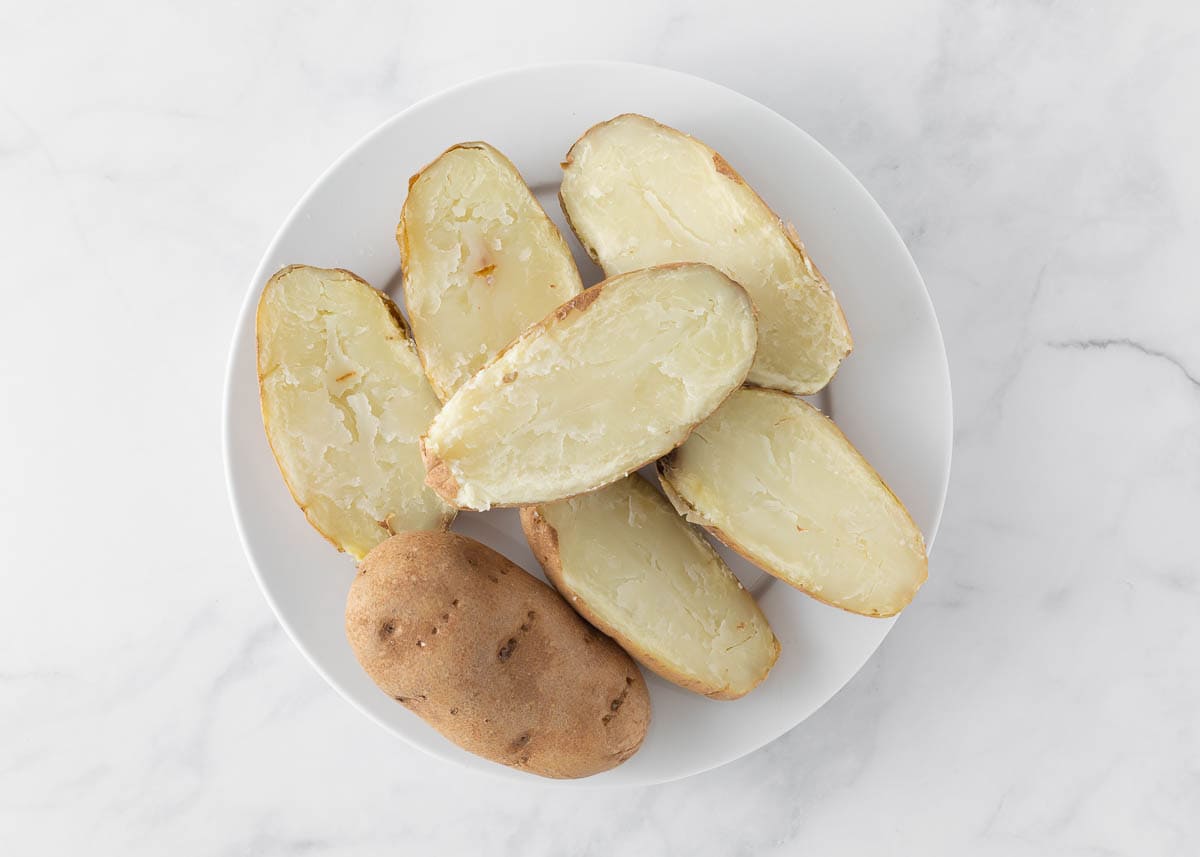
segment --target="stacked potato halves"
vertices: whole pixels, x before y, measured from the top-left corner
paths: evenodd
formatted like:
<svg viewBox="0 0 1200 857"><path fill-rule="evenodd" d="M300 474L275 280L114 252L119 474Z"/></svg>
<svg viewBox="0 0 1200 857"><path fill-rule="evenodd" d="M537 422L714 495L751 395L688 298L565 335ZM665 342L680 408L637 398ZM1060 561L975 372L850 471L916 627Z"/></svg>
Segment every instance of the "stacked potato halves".
<svg viewBox="0 0 1200 857"><path fill-rule="evenodd" d="M741 696L763 679L778 654L778 643L756 604L708 543L644 482L630 480L587 494L668 453L743 382L757 352L757 327L752 303L742 287L708 265L680 264L635 271L583 291L565 244L509 162L489 145L473 143L454 146L413 178L398 229L409 315L431 382L447 399L422 440L430 486L456 507L479 511L495 506L525 506L523 522L550 578L583 614L647 665L681 685L719 698ZM641 603L653 595L656 617L649 622ZM619 553L605 558L606 541Z"/></svg>
<svg viewBox="0 0 1200 857"><path fill-rule="evenodd" d="M563 211L583 246L608 276L639 268L673 262L708 262L745 287L759 310L760 342L757 357L748 379L750 383L808 395L824 388L853 346L842 310L823 276L810 259L794 230L782 222L721 155L697 140L643 116L626 114L593 127L572 146L564 161L560 198Z"/></svg>
<svg viewBox="0 0 1200 857"><path fill-rule="evenodd" d="M586 133L568 154L560 198L570 223L610 279L584 290L567 246L512 164L484 142L454 145L412 178L397 231L412 338L388 299L348 273L297 266L280 271L265 288L259 311L259 354L264 420L284 477L312 523L335 544L363 560L347 601L347 634L361 664L378 686L470 752L545 777L587 776L621 763L639 748L649 723L649 697L633 659L678 685L716 699L737 699L764 681L781 648L765 616L694 522L778 577L829 603L868 615L890 615L906 605L924 577L924 545L901 504L831 423L792 394L815 392L826 384L852 346L837 300L799 243L719 155L691 138L640 116L621 116ZM524 533L559 595L479 543L445 532L455 511L519 505ZM657 460L666 498L633 471Z"/></svg>
<svg viewBox="0 0 1200 857"><path fill-rule="evenodd" d="M666 262L706 261L747 288L758 309L759 349L747 381L765 390L746 389L734 395L681 446L658 464L663 487L678 510L771 574L820 600L868 616L892 616L908 604L927 575L927 559L922 535L901 503L832 422L792 394L816 393L828 383L853 344L838 302L791 227L782 222L721 155L699 141L644 116L626 114L593 127L576 142L565 159L560 197L563 210L584 247L608 275Z"/></svg>

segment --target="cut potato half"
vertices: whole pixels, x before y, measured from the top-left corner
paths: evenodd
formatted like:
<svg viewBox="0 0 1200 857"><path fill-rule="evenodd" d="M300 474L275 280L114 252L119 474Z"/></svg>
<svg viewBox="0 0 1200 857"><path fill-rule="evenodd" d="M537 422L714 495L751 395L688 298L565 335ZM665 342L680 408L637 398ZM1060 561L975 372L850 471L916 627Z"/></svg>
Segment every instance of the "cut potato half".
<svg viewBox="0 0 1200 857"><path fill-rule="evenodd" d="M552 583L587 620L610 636L642 664L675 684L716 699L735 699L748 693L764 679L778 657L780 647L761 609L706 539L674 511L670 503L643 478L635 474L601 489L566 500L522 508L521 522L530 545Z"/></svg>
<svg viewBox="0 0 1200 857"><path fill-rule="evenodd" d="M742 382L752 362L757 339L753 305L743 288L708 265L686 264L648 269L613 278L588 289L527 330L465 384L445 404L422 440L429 485L458 508L477 510L554 501L603 486L672 450Z"/></svg>
<svg viewBox="0 0 1200 857"><path fill-rule="evenodd" d="M688 442L658 464L662 485L678 510L766 571L819 600L864 616L892 616L905 607L928 576L924 539L906 509L832 421L804 401L778 391L747 389L735 393L715 414L698 427Z"/></svg>
<svg viewBox="0 0 1200 857"><path fill-rule="evenodd" d="M290 265L272 276L262 292L256 318L258 372L263 419L268 440L290 491L312 525L335 546L359 559L395 531L444 529L454 517L454 510L424 484L425 470L420 456L419 437L439 410L398 310L388 298L348 271Z"/></svg>
<svg viewBox="0 0 1200 857"><path fill-rule="evenodd" d="M626 114L591 128L566 155L560 198L563 211L580 241L608 276L663 263L687 261L705 262L719 268L748 290L759 312L760 345L748 382L804 395L817 392L827 384L852 348L852 338L837 300L790 225L785 225L719 154L692 137L640 115Z"/></svg>
<svg viewBox="0 0 1200 857"><path fill-rule="evenodd" d="M396 235L401 253L405 302L417 346L433 389L444 400L518 334L583 289L580 277L567 245L510 161L487 143L473 142L453 146L412 178Z"/></svg>

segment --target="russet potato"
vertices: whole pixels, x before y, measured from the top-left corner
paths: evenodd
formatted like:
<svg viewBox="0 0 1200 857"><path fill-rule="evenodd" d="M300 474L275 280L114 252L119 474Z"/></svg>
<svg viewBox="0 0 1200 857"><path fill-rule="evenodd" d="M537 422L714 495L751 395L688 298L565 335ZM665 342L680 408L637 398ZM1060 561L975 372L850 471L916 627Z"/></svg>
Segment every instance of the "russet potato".
<svg viewBox="0 0 1200 857"><path fill-rule="evenodd" d="M624 476L674 448L743 381L755 354L756 334L753 305L743 288L715 269L703 264L680 264L647 269L612 278L585 291L530 328L456 391L443 407L422 439L429 485L455 507L474 510L552 501L595 489Z"/></svg>
<svg viewBox="0 0 1200 857"><path fill-rule="evenodd" d="M658 463L662 486L679 511L766 571L823 602L866 616L892 616L904 608L927 578L927 559L923 536L900 501L830 419L803 400L778 391L747 388L737 392L694 432L690 440Z"/></svg>
<svg viewBox="0 0 1200 857"><path fill-rule="evenodd" d="M778 657L780 646L759 606L703 535L680 516L668 501L640 475L634 474L601 489L566 500L522 508L521 521L530 546L552 583L585 618L616 640L642 664L673 683L714 699L735 699L748 693L764 679Z"/></svg>
<svg viewBox="0 0 1200 857"><path fill-rule="evenodd" d="M556 592L495 551L469 538L450 532L413 532L398 534L379 545L363 561L349 592L346 611L346 632L360 664L379 687L462 748L495 762L546 777L569 778L588 776L617 766L635 753L645 737L650 716L648 691L638 667L618 645L582 620Z"/></svg>
<svg viewBox="0 0 1200 857"><path fill-rule="evenodd" d="M358 559L395 531L443 528L454 518L454 510L426 486L418 439L440 407L427 382L400 313L388 297L348 271L297 265L284 268L269 279L260 298L256 321L258 375L263 418L268 440L288 487L311 524L333 544Z"/></svg>
<svg viewBox="0 0 1200 857"><path fill-rule="evenodd" d="M625 114L591 128L575 143L564 160L560 199L565 215L583 245L608 276L663 263L692 261L711 263L746 288L758 309L760 340L757 357L747 380L753 384L808 395L825 387L853 346L839 303L797 236L719 154L698 140L644 116Z"/></svg>
<svg viewBox="0 0 1200 857"><path fill-rule="evenodd" d="M454 145L411 179L396 236L400 248L405 302L417 346L431 384L443 401L523 330L583 290L580 277L568 247L511 162L494 147L479 141Z"/></svg>

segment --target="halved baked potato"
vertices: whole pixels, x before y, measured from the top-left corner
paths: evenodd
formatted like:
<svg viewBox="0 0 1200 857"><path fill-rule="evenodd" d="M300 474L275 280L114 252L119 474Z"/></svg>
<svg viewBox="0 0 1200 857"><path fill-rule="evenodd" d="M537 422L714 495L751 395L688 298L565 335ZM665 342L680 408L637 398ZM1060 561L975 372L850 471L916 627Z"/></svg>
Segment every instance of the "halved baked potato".
<svg viewBox="0 0 1200 857"><path fill-rule="evenodd" d="M610 279L585 291L530 328L462 386L443 406L422 440L429 485L455 507L475 510L553 501L606 485L673 449L743 381L755 354L756 332L753 305L742 287L708 265L684 264L643 270Z"/></svg>
<svg viewBox="0 0 1200 857"><path fill-rule="evenodd" d="M419 352L432 387L444 400L518 334L582 290L582 283L568 246L507 157L486 143L468 142L452 147L411 178L396 236L400 248L406 308Z"/></svg>
<svg viewBox="0 0 1200 857"><path fill-rule="evenodd" d="M641 476L634 474L598 490L559 502L523 507L520 514L527 540L552 583L580 614L615 640L646 667L682 687L713 698L734 699L745 695L764 679L779 655L779 643L754 599L700 532L678 515L669 502Z"/></svg>
<svg viewBox="0 0 1200 857"><path fill-rule="evenodd" d="M746 288L758 308L760 339L758 354L747 381L800 394L812 394L825 387L853 346L851 336L838 302L790 225L786 225L720 155L698 140L644 116L625 114L591 128L572 146L564 161L560 200L565 215L582 244L608 276L663 263L690 261L715 265Z"/></svg>
<svg viewBox="0 0 1200 857"><path fill-rule="evenodd" d="M335 546L359 559L395 531L444 529L454 517L454 510L425 485L418 440L440 407L427 382L400 313L388 297L348 271L292 265L272 275L261 295L256 318L257 358L262 410L267 437L288 488L311 524Z"/></svg>
<svg viewBox="0 0 1200 857"><path fill-rule="evenodd" d="M692 434L691 439L658 463L662 486L678 510L766 571L819 600L864 616L892 616L908 605L927 576L927 559L923 536L900 501L830 419L802 400L778 391L747 388L737 392Z"/></svg>

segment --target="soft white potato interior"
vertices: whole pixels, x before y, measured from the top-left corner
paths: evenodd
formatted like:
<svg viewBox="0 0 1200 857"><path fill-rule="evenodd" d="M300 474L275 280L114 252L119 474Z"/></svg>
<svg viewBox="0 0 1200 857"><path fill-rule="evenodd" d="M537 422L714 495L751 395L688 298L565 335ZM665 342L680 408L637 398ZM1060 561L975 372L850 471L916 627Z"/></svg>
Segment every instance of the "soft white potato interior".
<svg viewBox="0 0 1200 857"><path fill-rule="evenodd" d="M698 261L717 266L748 290L759 312L760 345L749 382L802 394L814 393L826 385L851 347L851 337L840 309L826 282L779 219L713 150L688 136L641 116L625 115L593 128L576 143L567 159L561 189L561 202L574 230L608 275L669 262Z"/></svg>
<svg viewBox="0 0 1200 857"><path fill-rule="evenodd" d="M569 249L512 164L493 148L477 142L450 149L421 172L410 187L398 234L402 255L406 304L415 339L434 390L444 399L522 331L583 289Z"/></svg>
<svg viewBox="0 0 1200 857"><path fill-rule="evenodd" d="M927 575L927 561L922 535L899 500L830 420L802 400L774 391L743 389L732 396L660 467L664 488L690 520L707 526L762 568L823 601L863 615L891 616L908 604Z"/></svg>
<svg viewBox="0 0 1200 857"><path fill-rule="evenodd" d="M588 615L630 652L670 680L682 679L703 692L741 697L763 679L777 657L777 643L764 614L709 543L681 517L655 488L635 474L597 491L536 508L539 515L556 531L562 582L573 603L584 603Z"/></svg>
<svg viewBox="0 0 1200 857"><path fill-rule="evenodd" d="M598 285L533 327L459 389L433 421L424 443L432 480L440 464L454 480L442 493L459 507L481 510L497 505L519 505L556 500L605 485L677 446L744 378L755 353L756 332L752 305L744 290L709 265L683 265L635 272Z"/></svg>
<svg viewBox="0 0 1200 857"><path fill-rule="evenodd" d="M359 559L394 531L443 528L453 512L425 483L418 439L440 409L412 345L382 294L347 272L299 266L284 270L268 283L261 298L257 315L258 361L264 422L273 451L293 494L313 525L339 547Z"/></svg>

